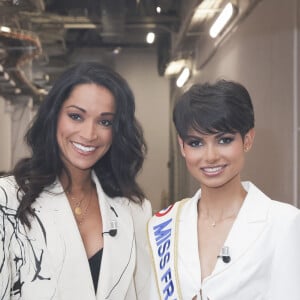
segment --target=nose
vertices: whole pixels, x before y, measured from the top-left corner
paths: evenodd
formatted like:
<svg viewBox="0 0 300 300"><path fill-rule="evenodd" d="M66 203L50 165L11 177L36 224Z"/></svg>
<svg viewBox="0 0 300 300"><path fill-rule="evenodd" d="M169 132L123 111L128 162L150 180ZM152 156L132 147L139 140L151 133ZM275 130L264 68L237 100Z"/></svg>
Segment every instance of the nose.
<svg viewBox="0 0 300 300"><path fill-rule="evenodd" d="M97 134L96 125L94 122L90 121L85 121L82 125L82 127L80 133L81 137L86 140L88 141L92 141L98 138Z"/></svg>
<svg viewBox="0 0 300 300"><path fill-rule="evenodd" d="M219 156L218 150L216 146L214 145L208 144L206 148L205 158L207 162L212 163L213 163L218 160Z"/></svg>

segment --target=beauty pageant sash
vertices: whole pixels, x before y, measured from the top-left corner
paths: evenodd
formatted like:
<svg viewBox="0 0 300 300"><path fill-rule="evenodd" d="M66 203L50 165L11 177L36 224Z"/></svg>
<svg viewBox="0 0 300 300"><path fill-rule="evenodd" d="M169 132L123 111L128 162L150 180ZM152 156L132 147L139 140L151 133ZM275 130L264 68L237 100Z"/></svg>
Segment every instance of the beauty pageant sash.
<svg viewBox="0 0 300 300"><path fill-rule="evenodd" d="M178 233L178 218L180 210L186 199L184 199L175 203L155 214L148 222L148 237L152 254L152 261L155 269L156 281L160 296L161 299L168 300L182 300L181 292L178 277L177 261L178 257L177 255Z"/></svg>

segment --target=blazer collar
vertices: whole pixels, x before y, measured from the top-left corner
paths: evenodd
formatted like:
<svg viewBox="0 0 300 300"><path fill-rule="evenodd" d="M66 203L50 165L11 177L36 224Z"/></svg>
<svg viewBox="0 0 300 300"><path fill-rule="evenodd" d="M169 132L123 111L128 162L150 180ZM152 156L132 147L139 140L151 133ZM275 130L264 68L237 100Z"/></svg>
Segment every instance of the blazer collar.
<svg viewBox="0 0 300 300"><path fill-rule="evenodd" d="M104 234L104 246L100 273L96 298L95 295L89 266L84 246L75 220L71 209L62 187L58 179L47 191L42 193L37 202L42 215L49 223L50 219L55 228L49 226L46 230L51 231L60 236L60 244L50 248L51 255L54 266L58 260L56 256L59 249L64 253L63 264L60 282L64 281L68 282L68 287L61 283L62 289L69 287L73 290L74 295L85 295L81 298L83 299L112 299L111 295L116 295L114 299L120 299L124 298L134 272L135 250L135 240L133 224L130 208L128 200L120 198L110 198L104 192L97 177L93 172L92 176L96 185L101 212L104 232L112 228L111 221L117 221L117 235L113 237L108 234ZM74 276L74 274L81 274L81 276Z"/></svg>
<svg viewBox="0 0 300 300"><path fill-rule="evenodd" d="M226 269L229 268L241 257L263 232L266 228L267 221L270 204L270 199L253 184L250 182L243 182L243 185L247 192L246 197L235 221L230 231L224 244L224 246L228 246L231 259L230 263L225 263L221 260L217 260L215 268L212 274L205 279L204 282L214 276ZM181 242L186 245L190 245L189 249L198 249L197 222L197 203L201 196L201 190L198 190L194 196L184 205L179 221L189 234L184 237L180 237ZM190 259L184 258L186 265L192 275L193 272L195 278L199 278L200 263L198 258L194 259L191 254ZM194 268L196 264L198 267Z"/></svg>
<svg viewBox="0 0 300 300"><path fill-rule="evenodd" d="M117 225L117 233L114 237L108 234L104 234L104 246L101 267L100 275L99 277L97 299L125 299L126 293L132 280L135 264L135 259L136 255L135 250L135 238L133 222L129 203L128 199L118 197L114 198L108 197L104 192L94 173L93 177L97 190L103 222L103 231L106 232L112 228L112 221Z"/></svg>
<svg viewBox="0 0 300 300"><path fill-rule="evenodd" d="M230 263L224 263L221 259L217 260L216 266L211 276L215 275L230 267L238 261L255 242L267 227L267 222L270 205L270 199L264 194L253 184L249 182L243 182L243 186L248 192L241 208L223 246L229 247L229 254L231 258Z"/></svg>

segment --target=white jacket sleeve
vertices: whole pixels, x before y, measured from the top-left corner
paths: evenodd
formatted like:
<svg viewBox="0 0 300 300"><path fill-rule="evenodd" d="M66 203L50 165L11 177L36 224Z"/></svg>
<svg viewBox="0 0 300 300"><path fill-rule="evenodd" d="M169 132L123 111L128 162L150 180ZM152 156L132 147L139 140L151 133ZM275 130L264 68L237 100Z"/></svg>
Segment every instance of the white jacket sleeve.
<svg viewBox="0 0 300 300"><path fill-rule="evenodd" d="M147 200L145 200L142 206L137 207L135 204L132 210L134 223L136 240L136 248L137 256L136 267L134 275L134 279L137 299L140 300L156 300L160 298L153 298L152 293L153 289L156 289L155 282L153 279L151 261L148 243L147 232L147 225L148 221L152 215L151 203Z"/></svg>
<svg viewBox="0 0 300 300"><path fill-rule="evenodd" d="M300 300L300 227L300 212L299 210L291 220L282 219L282 226L284 227L284 231L278 237L271 270L271 279L269 289L269 293L267 299L278 300L286 299L293 300ZM286 221L288 224L284 225Z"/></svg>
<svg viewBox="0 0 300 300"><path fill-rule="evenodd" d="M9 244L11 240L10 232L9 228L8 216L10 215L10 211L7 205L7 195L4 189L0 185L0 300L10 300L11 280L11 273L9 259Z"/></svg>

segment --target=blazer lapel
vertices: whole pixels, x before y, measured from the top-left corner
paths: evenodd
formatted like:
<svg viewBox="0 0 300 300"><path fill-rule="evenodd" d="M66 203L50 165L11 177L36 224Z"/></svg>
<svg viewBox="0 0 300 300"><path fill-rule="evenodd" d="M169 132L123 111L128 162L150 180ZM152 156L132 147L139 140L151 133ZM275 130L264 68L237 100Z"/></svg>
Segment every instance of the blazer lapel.
<svg viewBox="0 0 300 300"><path fill-rule="evenodd" d="M93 173L93 179L96 185L103 222L103 232L109 231L112 227L112 221L116 221L117 225L117 233L115 237L108 234L103 234L104 242L104 246L97 292L97 296L95 296L93 284L84 246L75 220L67 199L58 180L49 190L49 192L43 192L36 203L41 221L46 229L47 246L46 253L50 257L51 265L54 274L59 274L56 279L58 288L56 294L59 299L71 299L100 300L107 299L114 300L125 299L129 286L133 279L136 255L134 227L128 200L120 198L110 198L103 191L97 177Z"/></svg>
<svg viewBox="0 0 300 300"><path fill-rule="evenodd" d="M76 299L95 300L95 295L91 275L85 250L77 225L65 194L59 181L57 180L54 186L47 192L43 192L37 203L41 206L41 218L45 221L48 239L47 249L48 253L52 260L53 268L56 268L56 273L60 276L57 278L58 294L62 299Z"/></svg>
<svg viewBox="0 0 300 300"><path fill-rule="evenodd" d="M218 260L215 268L211 276L215 275L227 268L228 268L243 256L264 231L266 229L268 210L269 212L269 202L267 197L262 192L249 182L242 183L248 192L248 193L241 208L236 220L233 225L231 230L223 246L229 247L229 253L231 258L231 262L226 264L222 260Z"/></svg>
<svg viewBox="0 0 300 300"><path fill-rule="evenodd" d="M198 243L197 220L197 206L198 200L201 195L200 189L191 199L184 204L180 213L178 222L179 222L178 229L179 227L178 238L178 269L180 270L181 267L187 270L188 278L183 278L181 273L179 274L180 280L185 282L181 285L191 284L191 289L196 289L199 285L200 280L201 276L200 263L198 249Z"/></svg>
<svg viewBox="0 0 300 300"><path fill-rule="evenodd" d="M128 200L120 198L110 198L104 193L100 184L95 175L93 175L96 184L102 217L103 225L103 232L107 232L114 226L112 222L117 225L117 233L114 237L107 233L103 234L104 244L102 260L97 292L97 299L117 299L115 300L125 299L126 293L133 278L133 274L134 270L136 253L135 248L135 237L132 217Z"/></svg>

